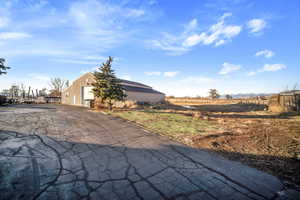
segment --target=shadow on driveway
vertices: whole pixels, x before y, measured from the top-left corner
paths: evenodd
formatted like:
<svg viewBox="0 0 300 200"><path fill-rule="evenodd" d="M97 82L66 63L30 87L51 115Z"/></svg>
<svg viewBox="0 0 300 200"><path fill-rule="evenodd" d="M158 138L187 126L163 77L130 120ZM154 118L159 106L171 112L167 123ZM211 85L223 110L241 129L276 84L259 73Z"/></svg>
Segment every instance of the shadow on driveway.
<svg viewBox="0 0 300 200"><path fill-rule="evenodd" d="M293 188L288 188L275 177L248 167L236 162L232 162L210 152L191 148L171 142L154 144L152 148L148 148L146 142L152 143L156 137L151 134L137 137L121 144L109 145L64 141L59 141L51 137L0 130L0 199L206 199L296 199L300 197L300 192ZM260 159L260 156L250 155L235 155L256 159ZM272 157L268 159L276 159L280 162L285 158Z"/></svg>

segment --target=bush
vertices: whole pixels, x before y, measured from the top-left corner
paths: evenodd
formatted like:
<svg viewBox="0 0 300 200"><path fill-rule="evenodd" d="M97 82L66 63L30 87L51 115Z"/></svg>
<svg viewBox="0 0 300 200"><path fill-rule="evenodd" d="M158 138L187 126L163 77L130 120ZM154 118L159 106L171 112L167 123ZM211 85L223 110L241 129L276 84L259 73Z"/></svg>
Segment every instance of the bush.
<svg viewBox="0 0 300 200"><path fill-rule="evenodd" d="M5 96L1 96L0 94L0 105L4 105L2 104L6 103L7 100Z"/></svg>

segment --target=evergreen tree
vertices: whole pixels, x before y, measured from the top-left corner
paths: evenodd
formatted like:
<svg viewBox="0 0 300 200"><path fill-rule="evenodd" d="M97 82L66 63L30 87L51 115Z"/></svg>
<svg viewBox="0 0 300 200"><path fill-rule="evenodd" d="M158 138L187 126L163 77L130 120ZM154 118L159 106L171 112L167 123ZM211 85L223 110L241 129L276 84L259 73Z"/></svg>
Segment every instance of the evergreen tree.
<svg viewBox="0 0 300 200"><path fill-rule="evenodd" d="M6 74L7 73L6 70L9 69L11 68L6 66L5 66L4 62L5 64L5 59L1 58L0 59L0 76L2 74Z"/></svg>
<svg viewBox="0 0 300 200"><path fill-rule="evenodd" d="M109 110L111 110L112 109L113 101L123 101L126 96L126 95L123 90L120 79L118 79L115 75L114 70L111 69L112 61L113 63L113 58L109 56L108 60L99 67L99 71L95 71L93 74L95 77L95 82L91 84L94 88L93 87L93 92L96 97L101 98L102 103L107 103L108 105Z"/></svg>

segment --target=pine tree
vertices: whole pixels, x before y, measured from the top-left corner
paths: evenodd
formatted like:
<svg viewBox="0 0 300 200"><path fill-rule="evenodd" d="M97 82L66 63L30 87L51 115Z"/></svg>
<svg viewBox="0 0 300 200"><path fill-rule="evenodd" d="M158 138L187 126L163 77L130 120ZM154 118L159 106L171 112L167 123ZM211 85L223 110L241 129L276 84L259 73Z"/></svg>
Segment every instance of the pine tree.
<svg viewBox="0 0 300 200"><path fill-rule="evenodd" d="M113 101L123 101L126 96L124 92L122 87L121 82L115 75L114 70L111 69L112 61L113 63L113 58L109 56L108 60L99 67L99 71L95 71L93 74L95 78L95 82L91 84L94 88L93 87L93 92L96 97L101 98L102 103L107 103L108 105L109 110L111 110L112 109Z"/></svg>
<svg viewBox="0 0 300 200"><path fill-rule="evenodd" d="M9 69L11 68L6 66L5 66L4 62L5 64L5 59L1 58L0 59L0 76L2 74L6 74L7 73L6 70Z"/></svg>

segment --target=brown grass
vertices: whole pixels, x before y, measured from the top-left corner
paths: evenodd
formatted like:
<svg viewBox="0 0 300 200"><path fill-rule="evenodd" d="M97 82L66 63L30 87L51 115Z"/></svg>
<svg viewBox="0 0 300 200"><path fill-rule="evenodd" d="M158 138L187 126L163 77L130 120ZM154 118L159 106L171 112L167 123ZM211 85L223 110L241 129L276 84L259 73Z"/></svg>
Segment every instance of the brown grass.
<svg viewBox="0 0 300 200"><path fill-rule="evenodd" d="M200 98L194 98L176 97L167 97L166 100L169 103L176 105L203 105L207 104L212 105L217 105L236 104L256 104L267 105L268 103L268 99L263 100L261 99L253 98L227 99L220 99Z"/></svg>
<svg viewBox="0 0 300 200"><path fill-rule="evenodd" d="M275 114L265 111L263 105L247 104L234 104L232 105L200 105L193 107L193 110L176 105L162 105L155 107L157 109L150 112L146 110L126 111L118 111L114 115L139 123L149 130L172 138L185 143L188 145L216 153L220 154L228 159L235 160L256 168L297 184L300 184L300 116L294 115Z"/></svg>

